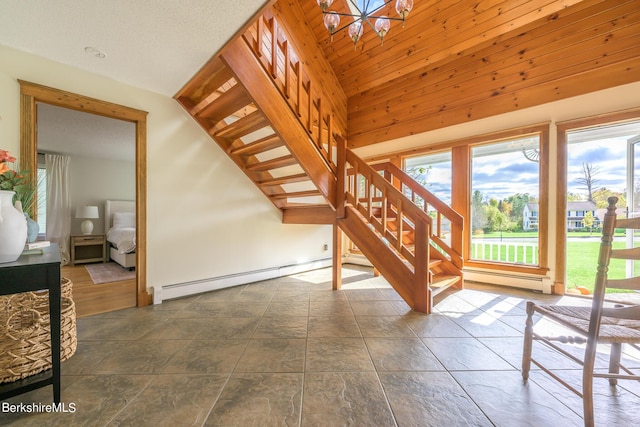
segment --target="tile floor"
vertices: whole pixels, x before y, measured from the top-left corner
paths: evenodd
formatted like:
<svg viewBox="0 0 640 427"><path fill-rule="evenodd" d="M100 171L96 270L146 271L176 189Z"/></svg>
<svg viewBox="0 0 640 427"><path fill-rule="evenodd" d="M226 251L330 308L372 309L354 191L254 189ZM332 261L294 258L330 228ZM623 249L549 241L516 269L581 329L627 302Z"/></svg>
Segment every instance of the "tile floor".
<svg viewBox="0 0 640 427"><path fill-rule="evenodd" d="M582 426L581 400L539 371L532 371L530 382L523 384L520 371L525 299L566 302L572 299L541 295L527 291L469 284L464 291L453 291L438 299L434 315L427 316L412 312L382 278L373 277L370 269L345 265L343 291L331 291L330 268L203 294L140 309L130 309L78 319L79 344L76 354L62 365L63 381L62 398L67 407L75 406L75 413L11 413L6 405L35 402L44 404L52 402L50 386L3 402L0 425L35 426L308 426L561 426ZM605 380L597 380L595 399L597 426L632 426L640 419L640 383L627 381L612 389ZM580 371L560 359L551 365L579 385ZM639 354L626 354L632 365L640 366ZM534 353L546 358L551 356L536 347Z"/></svg>

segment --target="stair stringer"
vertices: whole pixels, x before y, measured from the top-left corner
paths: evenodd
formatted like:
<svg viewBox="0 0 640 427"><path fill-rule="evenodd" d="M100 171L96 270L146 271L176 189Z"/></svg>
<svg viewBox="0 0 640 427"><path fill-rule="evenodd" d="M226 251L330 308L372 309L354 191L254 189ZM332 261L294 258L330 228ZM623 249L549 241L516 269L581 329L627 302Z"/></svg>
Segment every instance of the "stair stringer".
<svg viewBox="0 0 640 427"><path fill-rule="evenodd" d="M238 83L242 85L250 95L254 103L270 123L272 128L280 137L291 153L316 187L335 210L336 204L336 177L309 139L307 132L298 121L294 113L255 58L253 53L241 37L229 43L221 53L220 58L233 74Z"/></svg>
<svg viewBox="0 0 640 427"><path fill-rule="evenodd" d="M424 285L419 289L415 289L413 270L407 265L406 261L399 256L397 252L384 242L376 232L369 226L364 218L358 213L354 207L349 205L345 207L345 216L336 220L336 224L358 248L363 254L392 286L410 307L415 308L419 302L416 297L424 296L430 302L429 290L427 286L427 278L424 276ZM426 309L430 312L430 303Z"/></svg>

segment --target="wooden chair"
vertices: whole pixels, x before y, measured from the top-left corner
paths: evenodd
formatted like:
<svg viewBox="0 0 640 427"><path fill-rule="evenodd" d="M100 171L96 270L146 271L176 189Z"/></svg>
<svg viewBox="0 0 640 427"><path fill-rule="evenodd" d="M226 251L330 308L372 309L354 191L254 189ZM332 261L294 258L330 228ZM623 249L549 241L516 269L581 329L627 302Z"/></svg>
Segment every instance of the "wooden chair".
<svg viewBox="0 0 640 427"><path fill-rule="evenodd" d="M583 399L583 412L585 426L594 426L593 403L593 377L608 378L611 385L616 385L618 379L640 380L640 376L621 365L622 344L631 344L637 348L640 343L640 305L609 304L605 302L605 292L607 288L614 288L630 290L640 290L640 276L624 279L608 279L608 269L611 258L640 260L640 247L628 249L612 249L614 229L640 229L640 218L624 219L617 219L615 211L616 197L609 197L609 205L604 219L592 305L585 307L546 305L539 305L531 301L527 301L527 317L525 330L522 367L522 375L525 383L529 377L531 362ZM583 370L582 392L573 387L532 357L533 339L542 342L582 366ZM534 332L533 323L533 314L538 314L560 324L574 332L576 336L545 337ZM597 344L610 344L609 368L608 373L594 372ZM587 342L583 360L568 351L559 343L575 343L582 344Z"/></svg>

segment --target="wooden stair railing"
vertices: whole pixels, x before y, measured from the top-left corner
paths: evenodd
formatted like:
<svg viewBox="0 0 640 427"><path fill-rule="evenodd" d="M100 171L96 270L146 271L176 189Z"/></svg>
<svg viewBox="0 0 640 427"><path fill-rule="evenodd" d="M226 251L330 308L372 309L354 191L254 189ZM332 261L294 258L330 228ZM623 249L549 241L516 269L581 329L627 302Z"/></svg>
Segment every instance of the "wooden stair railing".
<svg viewBox="0 0 640 427"><path fill-rule="evenodd" d="M346 117L336 121L332 106L330 91L325 91L320 78L310 75L297 55L284 30L270 11L266 11L242 36L245 41L262 67L307 133L314 146L319 152L335 176L336 170L336 142L333 135L346 135Z"/></svg>
<svg viewBox="0 0 640 427"><path fill-rule="evenodd" d="M430 228L430 243L458 269L462 269L463 265L462 249L463 241L463 217L417 182L401 169L389 162L372 165L375 170L382 173L386 180L401 191L404 195L431 217L434 225Z"/></svg>
<svg viewBox="0 0 640 427"><path fill-rule="evenodd" d="M440 216L450 218L452 224L461 230L462 224L460 216L432 195L426 194L416 188L415 191L428 199L430 204L439 208L436 214L438 224L434 231L433 218L422 208L413 203L393 182L399 179L408 180L407 185L412 186L410 177L397 168L379 165L374 169L352 151L343 146L344 142L339 138L339 150L344 150L344 162L339 168L339 182L344 181L345 192L340 194L338 203L344 203L344 208L338 210L337 224L341 228L414 310L430 314L434 296L443 290L462 281L462 257L440 237L443 233ZM438 255L438 259L431 258L440 252L430 250L433 235L437 240L433 243L442 247L447 256ZM461 241L451 246L461 246ZM396 178L388 180L384 175Z"/></svg>

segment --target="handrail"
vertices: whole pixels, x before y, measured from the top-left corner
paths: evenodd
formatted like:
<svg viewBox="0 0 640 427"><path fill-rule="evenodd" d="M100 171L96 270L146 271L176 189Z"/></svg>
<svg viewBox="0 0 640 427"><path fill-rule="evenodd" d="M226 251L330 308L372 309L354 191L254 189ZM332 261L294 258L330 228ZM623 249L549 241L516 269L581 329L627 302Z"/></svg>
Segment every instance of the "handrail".
<svg viewBox="0 0 640 427"><path fill-rule="evenodd" d="M289 42L286 35L270 11L266 11L263 15L256 20L244 33L243 38L256 58L288 104L297 119L307 132L316 149L321 155L329 169L336 175L337 169L337 162L335 134L346 135L346 129L338 129L333 112L324 105L331 105L327 100L329 95L324 93L320 85L313 84L313 79L308 75L302 62L297 56Z"/></svg>
<svg viewBox="0 0 640 427"><path fill-rule="evenodd" d="M350 166L348 170L345 186L346 202L354 206L358 212L366 218L367 222L401 254L411 265L416 273L420 266L429 264L429 253L427 249L433 219L413 203L409 203L405 195L384 178L374 169L349 149L346 149L346 161ZM410 242L405 242L405 232L413 232L414 235ZM422 280L426 280L426 274Z"/></svg>
<svg viewBox="0 0 640 427"><path fill-rule="evenodd" d="M462 252L463 238L463 220L462 216L413 179L405 172L394 164L389 162L372 165L374 169L384 174L385 178L395 186L415 204L421 208L425 213L434 215L435 225L431 230L431 234L430 239L441 249L445 252L453 264L458 268L462 268L463 262ZM443 222L449 221L450 231L450 241L448 244L442 237L445 233L443 229Z"/></svg>

